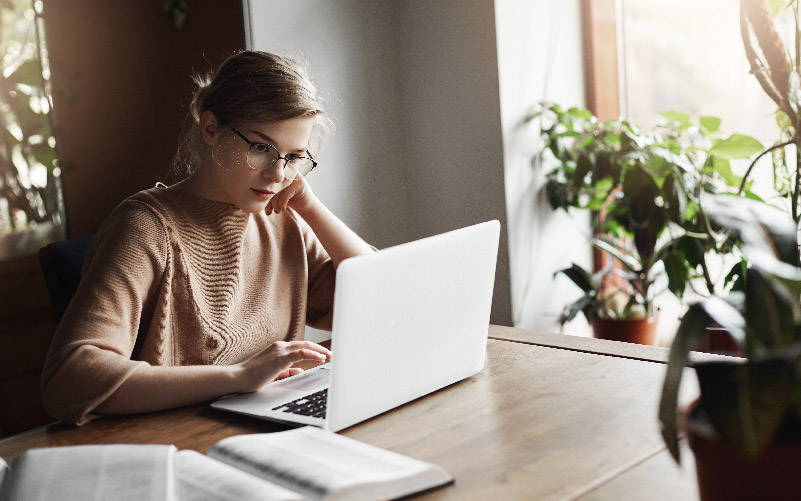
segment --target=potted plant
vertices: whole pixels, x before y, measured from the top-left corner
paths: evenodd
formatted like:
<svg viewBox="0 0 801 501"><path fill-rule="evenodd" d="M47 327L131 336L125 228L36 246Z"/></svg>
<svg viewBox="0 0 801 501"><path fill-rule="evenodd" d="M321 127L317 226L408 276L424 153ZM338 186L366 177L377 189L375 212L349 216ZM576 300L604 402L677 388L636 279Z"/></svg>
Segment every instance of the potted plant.
<svg viewBox="0 0 801 501"><path fill-rule="evenodd" d="M615 259L612 266L596 266L604 271L594 276L576 265L561 271L584 291L584 295L566 308L561 320L569 321L580 311L586 315L598 337L611 337L598 332L597 326L608 325L607 320L617 320L611 331L625 332L621 322L635 320L653 330L656 316L653 299L667 289L680 299L689 285L702 295L709 295L720 287L709 273L708 259L711 254L730 254L733 242L714 232L699 200L703 193L735 192L742 180L731 172L730 160L750 157L763 148L756 139L737 133L724 138L720 131L720 119L702 116L697 123L684 113L670 112L662 114L666 122L646 132L622 117L600 123L589 111L578 108L563 109L557 105L545 103L528 118L540 120L542 135L556 167L548 174L545 189L553 209L586 209L592 212L593 246L605 255ZM742 266L734 266L727 276L726 284L740 280ZM608 307L621 304L621 297L626 297L622 307Z"/></svg>
<svg viewBox="0 0 801 501"><path fill-rule="evenodd" d="M0 187L0 240L4 249L23 247L29 240L35 249L48 241L63 238L63 210L60 185L60 171L56 158L56 144L50 95L49 70L41 27L41 5L19 0L2 2L0 10L0 52L3 58L4 70L0 75Z"/></svg>
<svg viewBox="0 0 801 501"><path fill-rule="evenodd" d="M679 462L677 401L680 382L691 351L711 318L727 329L743 348L744 358L693 364L700 385L700 399L687 411L686 428L695 455L701 499L761 498L766 499L795 499L801 491L801 477L797 472L801 459L801 268L795 222L785 213L761 202L730 195L716 197L706 203L707 212L722 228L738 238L749 265L745 276L743 292L735 292L725 298L714 295L690 306L682 321L671 348L659 411L663 437L674 458Z"/></svg>
<svg viewBox="0 0 801 501"><path fill-rule="evenodd" d="M621 255L620 267L609 261L604 268L592 274L574 262L571 267L557 272L565 275L585 293L574 302L567 306L559 320L561 325L572 320L581 311L593 329L593 337L649 345L657 345L656 324L656 317L650 307L649 292L654 279L647 266L631 255ZM597 237L597 246L607 245L603 237Z"/></svg>

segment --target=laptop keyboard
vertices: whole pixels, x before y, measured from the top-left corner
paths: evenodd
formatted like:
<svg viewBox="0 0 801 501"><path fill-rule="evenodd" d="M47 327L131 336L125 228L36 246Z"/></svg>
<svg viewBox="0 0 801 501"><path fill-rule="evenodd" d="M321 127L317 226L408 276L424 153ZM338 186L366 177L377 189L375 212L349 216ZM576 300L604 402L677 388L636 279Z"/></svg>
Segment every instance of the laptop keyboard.
<svg viewBox="0 0 801 501"><path fill-rule="evenodd" d="M327 395L327 388L314 393L276 407L273 410L313 417L324 418L326 413Z"/></svg>

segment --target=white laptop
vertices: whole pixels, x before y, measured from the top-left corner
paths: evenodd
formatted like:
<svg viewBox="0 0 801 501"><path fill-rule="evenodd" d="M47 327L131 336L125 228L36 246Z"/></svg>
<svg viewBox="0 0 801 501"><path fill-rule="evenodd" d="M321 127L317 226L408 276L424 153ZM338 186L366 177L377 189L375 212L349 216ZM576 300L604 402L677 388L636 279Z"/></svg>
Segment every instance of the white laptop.
<svg viewBox="0 0 801 501"><path fill-rule="evenodd" d="M500 230L499 222L494 220L345 260L337 269L330 362L289 378L267 384L257 392L225 397L210 404L215 408L279 422L319 426L332 431L341 430L480 372L484 365Z"/></svg>

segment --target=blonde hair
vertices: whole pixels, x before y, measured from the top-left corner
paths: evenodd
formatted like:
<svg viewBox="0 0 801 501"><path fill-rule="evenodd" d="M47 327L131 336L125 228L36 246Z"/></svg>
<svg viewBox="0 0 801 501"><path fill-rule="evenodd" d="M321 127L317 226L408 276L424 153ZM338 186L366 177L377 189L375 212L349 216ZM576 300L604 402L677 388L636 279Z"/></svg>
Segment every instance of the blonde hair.
<svg viewBox="0 0 801 501"><path fill-rule="evenodd" d="M299 117L317 117L314 130L316 139L321 140L330 128L329 122L324 118L322 102L304 66L297 60L259 51L241 51L227 58L216 71L203 76L197 75L193 76L196 86L184 125L178 149L171 164L170 175L175 182L192 174L206 154L208 147L201 138L200 119L204 111L211 111L223 125L227 125L236 122L272 122Z"/></svg>

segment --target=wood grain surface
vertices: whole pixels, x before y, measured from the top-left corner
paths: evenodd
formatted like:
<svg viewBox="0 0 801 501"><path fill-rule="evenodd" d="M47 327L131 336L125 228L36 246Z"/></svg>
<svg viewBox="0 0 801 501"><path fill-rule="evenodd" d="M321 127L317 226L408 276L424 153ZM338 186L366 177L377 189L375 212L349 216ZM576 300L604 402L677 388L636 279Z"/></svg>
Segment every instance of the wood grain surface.
<svg viewBox="0 0 801 501"><path fill-rule="evenodd" d="M481 373L343 431L343 435L440 465L456 479L453 485L423 494L420 499L572 499L627 487L632 496L649 488L648 477L659 476L664 464L651 462L665 450L658 429L656 410L665 368L664 364L592 352L500 340L489 340L487 365ZM202 405L138 416L102 418L79 428L56 423L0 441L0 455L9 460L31 447L97 443L149 443L174 444L180 449L193 449L205 454L219 439L236 434L270 432L285 429L280 425L218 411ZM687 491L687 483L678 483L672 499L683 499Z"/></svg>

